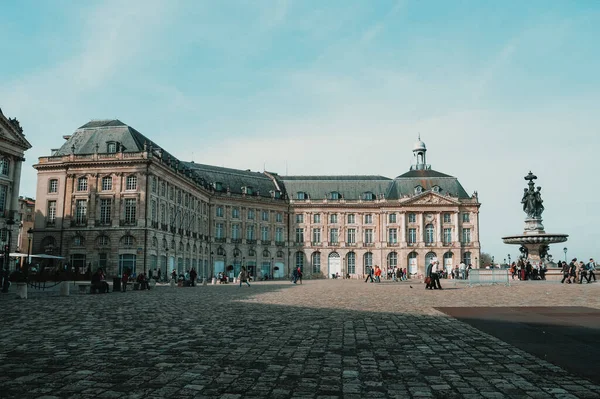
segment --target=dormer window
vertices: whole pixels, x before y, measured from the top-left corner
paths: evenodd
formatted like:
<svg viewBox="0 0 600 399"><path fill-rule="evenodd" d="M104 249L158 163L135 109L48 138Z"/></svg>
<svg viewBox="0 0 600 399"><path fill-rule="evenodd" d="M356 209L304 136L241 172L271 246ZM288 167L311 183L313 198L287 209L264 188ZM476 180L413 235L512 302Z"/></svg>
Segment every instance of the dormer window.
<svg viewBox="0 0 600 399"><path fill-rule="evenodd" d="M341 197L340 193L336 191L332 191L334 192L331 192L329 198L332 200L339 200Z"/></svg>
<svg viewBox="0 0 600 399"><path fill-rule="evenodd" d="M433 186L432 189L433 192L438 193L440 192L440 187L436 185L437 186Z"/></svg>
<svg viewBox="0 0 600 399"><path fill-rule="evenodd" d="M363 194L363 200L368 201L372 201L376 199L376 197L374 193L370 192L366 192L364 193Z"/></svg>
<svg viewBox="0 0 600 399"><path fill-rule="evenodd" d="M114 142L107 142L107 153L116 153L118 150L119 148L119 144L120 143L112 141Z"/></svg>
<svg viewBox="0 0 600 399"><path fill-rule="evenodd" d="M421 194L423 190L422 186L419 185L414 188L414 193L417 194Z"/></svg>
<svg viewBox="0 0 600 399"><path fill-rule="evenodd" d="M304 192L297 192L297 199L300 200L304 200L308 199L308 194Z"/></svg>
<svg viewBox="0 0 600 399"><path fill-rule="evenodd" d="M223 190L223 186L222 182L216 182L215 181L214 186L215 191L221 191Z"/></svg>
<svg viewBox="0 0 600 399"><path fill-rule="evenodd" d="M245 186L243 187L242 188L242 193L248 195L253 195L253 188L250 186Z"/></svg>

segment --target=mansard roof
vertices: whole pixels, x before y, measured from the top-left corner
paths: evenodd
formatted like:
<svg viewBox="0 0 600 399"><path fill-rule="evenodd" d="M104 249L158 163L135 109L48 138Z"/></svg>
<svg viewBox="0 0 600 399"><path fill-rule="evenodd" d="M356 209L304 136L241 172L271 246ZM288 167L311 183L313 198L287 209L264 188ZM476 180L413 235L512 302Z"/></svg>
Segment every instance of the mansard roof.
<svg viewBox="0 0 600 399"><path fill-rule="evenodd" d="M378 197L385 194L392 180L388 177L367 175L364 176L356 175L350 176L282 176L281 179L290 198L295 198L297 192L301 192L307 194L310 199L325 199L333 192L339 193L343 199L350 200L357 200L362 198L363 194L368 193L372 193Z"/></svg>
<svg viewBox="0 0 600 399"><path fill-rule="evenodd" d="M246 188L251 188L254 196L267 197L271 197L273 192L285 192L280 184L276 184L274 180L267 174L260 172L255 172L248 170L241 170L196 163L194 162L182 162L183 165L193 171L198 175L214 185L219 182L222 188L221 191L227 192L228 191L234 194L243 194Z"/></svg>
<svg viewBox="0 0 600 399"><path fill-rule="evenodd" d="M114 119L112 120L94 120L87 123L77 129L75 133L70 136L62 146L54 155L67 155L72 153L74 148L74 154L91 154L97 152L106 154L109 142L117 142L120 146L119 152L139 152L144 150L144 144L151 145L156 148L158 146L140 132L129 126L119 120Z"/></svg>

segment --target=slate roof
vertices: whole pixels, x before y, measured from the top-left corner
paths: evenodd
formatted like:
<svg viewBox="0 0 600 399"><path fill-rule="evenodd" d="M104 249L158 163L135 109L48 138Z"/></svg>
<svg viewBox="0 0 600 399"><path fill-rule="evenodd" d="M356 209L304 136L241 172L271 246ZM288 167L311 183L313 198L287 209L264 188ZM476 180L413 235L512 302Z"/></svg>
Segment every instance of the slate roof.
<svg viewBox="0 0 600 399"><path fill-rule="evenodd" d="M331 192L339 192L344 200L357 200L361 198L364 193L370 192L378 196L385 194L392 180L389 178L381 176L370 176L282 176L281 179L284 184L289 197L293 199L297 198L297 192L307 193L312 200L326 199Z"/></svg>
<svg viewBox="0 0 600 399"><path fill-rule="evenodd" d="M98 144L98 153L107 153L107 142L118 142L124 147L123 152L139 152L144 150L144 142L155 147L160 147L151 140L133 128L125 124L119 120L96 120L85 124L76 130L54 155L67 155L72 153L71 147L75 145L75 154L91 154L96 152L96 144Z"/></svg>
<svg viewBox="0 0 600 399"><path fill-rule="evenodd" d="M265 174L260 172L253 172L249 170L241 170L196 163L192 162L181 162L184 166L192 170L199 176L212 183L219 182L225 191L228 187L231 193L238 194L243 194L242 187L252 187L255 196L257 192L260 197L271 197L271 191L278 191L277 187L271 178Z"/></svg>
<svg viewBox="0 0 600 399"><path fill-rule="evenodd" d="M471 198L456 178L433 170L412 170L393 179L382 176L365 175L341 176L282 176L281 179L285 185L289 197L293 199L297 198L297 192L307 193L311 199L316 200L326 199L331 192L339 192L345 200L357 200L362 198L364 193L371 192L378 197L383 194L385 198L390 200L399 199L407 195L411 196L415 194L415 187L420 185L424 191L430 190L435 186L439 186L441 195L448 194L463 199Z"/></svg>

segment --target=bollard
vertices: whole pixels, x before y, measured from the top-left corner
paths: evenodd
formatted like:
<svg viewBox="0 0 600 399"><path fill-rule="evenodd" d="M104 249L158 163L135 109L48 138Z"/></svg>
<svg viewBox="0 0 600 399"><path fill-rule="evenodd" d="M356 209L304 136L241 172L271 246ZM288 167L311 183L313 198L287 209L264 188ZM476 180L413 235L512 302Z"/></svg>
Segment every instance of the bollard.
<svg viewBox="0 0 600 399"><path fill-rule="evenodd" d="M214 276L212 279L212 285L216 285L216 279Z"/></svg>
<svg viewBox="0 0 600 399"><path fill-rule="evenodd" d="M23 299L27 299L27 283L17 283L17 287L16 292L18 298Z"/></svg>
<svg viewBox="0 0 600 399"><path fill-rule="evenodd" d="M205 278L203 278L203 282L202 285L205 286L207 285L207 279Z"/></svg>
<svg viewBox="0 0 600 399"><path fill-rule="evenodd" d="M60 295L63 296L69 296L70 290L70 283L67 281L63 281L60 286Z"/></svg>

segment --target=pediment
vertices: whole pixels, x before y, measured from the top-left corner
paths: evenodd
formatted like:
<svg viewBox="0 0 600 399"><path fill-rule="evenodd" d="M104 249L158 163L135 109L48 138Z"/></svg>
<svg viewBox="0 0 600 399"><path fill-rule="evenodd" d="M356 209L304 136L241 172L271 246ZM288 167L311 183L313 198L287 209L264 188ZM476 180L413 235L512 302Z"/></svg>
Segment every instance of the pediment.
<svg viewBox="0 0 600 399"><path fill-rule="evenodd" d="M458 205L459 201L455 198L441 195L429 192L427 192L415 197L409 199L403 204L410 205Z"/></svg>
<svg viewBox="0 0 600 399"><path fill-rule="evenodd" d="M20 126L16 120L12 120L6 117L0 112L0 140L16 144L21 147L25 150L31 148L31 144L27 141L24 135Z"/></svg>

